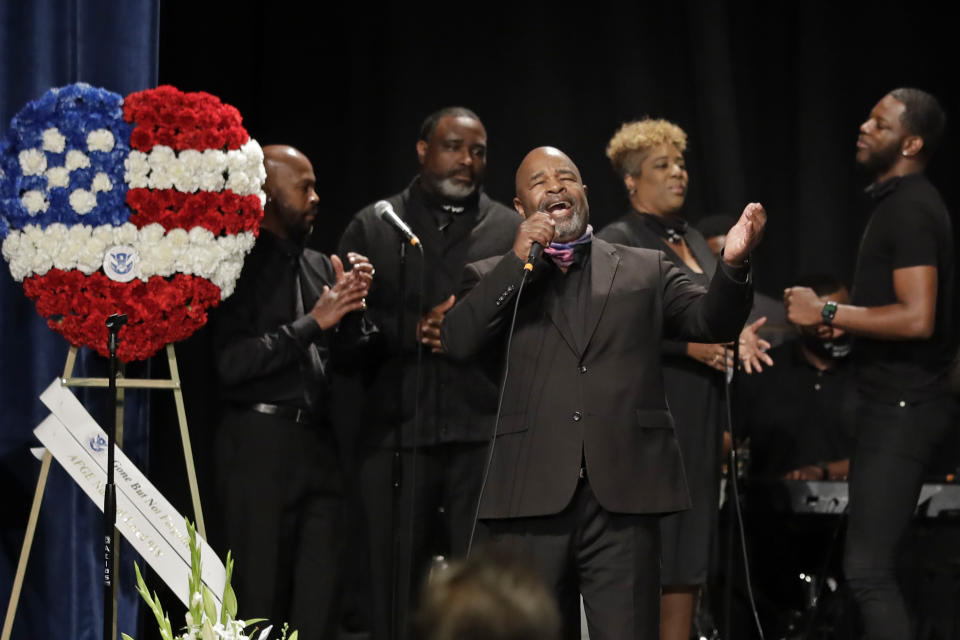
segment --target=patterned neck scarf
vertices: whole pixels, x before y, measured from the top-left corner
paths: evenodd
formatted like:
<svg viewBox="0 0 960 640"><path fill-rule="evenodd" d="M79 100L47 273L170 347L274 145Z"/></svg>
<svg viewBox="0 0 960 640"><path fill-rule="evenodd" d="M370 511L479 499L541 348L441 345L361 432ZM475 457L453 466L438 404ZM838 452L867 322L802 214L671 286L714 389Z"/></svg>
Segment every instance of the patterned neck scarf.
<svg viewBox="0 0 960 640"><path fill-rule="evenodd" d="M549 256L555 265L563 269L567 269L574 261L575 247L592 242L593 235L593 226L588 224L586 231L578 239L565 243L552 243L544 249L544 253Z"/></svg>

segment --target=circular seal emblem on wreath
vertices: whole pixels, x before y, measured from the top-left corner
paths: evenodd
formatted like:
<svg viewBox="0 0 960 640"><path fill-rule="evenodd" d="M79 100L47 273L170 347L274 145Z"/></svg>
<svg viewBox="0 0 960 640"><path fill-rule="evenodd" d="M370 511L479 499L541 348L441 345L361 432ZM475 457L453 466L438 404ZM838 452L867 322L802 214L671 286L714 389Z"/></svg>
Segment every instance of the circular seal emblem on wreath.
<svg viewBox="0 0 960 640"><path fill-rule="evenodd" d="M145 359L167 344L187 338L207 321L207 310L232 293L246 255L253 246L263 214L265 172L261 148L244 130L239 112L208 93L185 93L167 85L125 96L81 83L50 90L20 110L0 141L0 242L12 275L48 323L74 346L87 346L107 356L106 316L124 312L129 322L120 330L118 356L123 361Z"/></svg>

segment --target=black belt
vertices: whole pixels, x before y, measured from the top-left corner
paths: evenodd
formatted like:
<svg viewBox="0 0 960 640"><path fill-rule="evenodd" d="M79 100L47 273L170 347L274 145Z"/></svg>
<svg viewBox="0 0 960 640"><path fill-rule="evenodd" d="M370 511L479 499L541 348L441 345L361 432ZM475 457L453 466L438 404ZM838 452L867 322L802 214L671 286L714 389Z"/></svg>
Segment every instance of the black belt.
<svg viewBox="0 0 960 640"><path fill-rule="evenodd" d="M308 410L294 407L264 403L258 403L245 407L249 410L263 414L272 415L291 420L299 424L310 425L315 424L314 416Z"/></svg>

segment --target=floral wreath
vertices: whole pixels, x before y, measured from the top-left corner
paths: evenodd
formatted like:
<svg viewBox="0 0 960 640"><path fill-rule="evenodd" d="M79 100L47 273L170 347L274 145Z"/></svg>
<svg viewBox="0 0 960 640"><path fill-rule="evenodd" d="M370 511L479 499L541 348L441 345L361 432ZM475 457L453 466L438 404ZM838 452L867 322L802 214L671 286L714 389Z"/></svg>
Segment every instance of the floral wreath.
<svg viewBox="0 0 960 640"><path fill-rule="evenodd" d="M75 346L87 346L107 356L106 318L113 313L126 313L129 322L120 330L118 356L123 361L146 359L168 343L186 339L207 321L207 310L232 293L246 257L254 243L263 213L265 173L261 148L242 126L240 112L207 93L184 93L168 85L123 96L82 83L50 90L16 114L0 143L0 241L11 272L49 325Z"/></svg>

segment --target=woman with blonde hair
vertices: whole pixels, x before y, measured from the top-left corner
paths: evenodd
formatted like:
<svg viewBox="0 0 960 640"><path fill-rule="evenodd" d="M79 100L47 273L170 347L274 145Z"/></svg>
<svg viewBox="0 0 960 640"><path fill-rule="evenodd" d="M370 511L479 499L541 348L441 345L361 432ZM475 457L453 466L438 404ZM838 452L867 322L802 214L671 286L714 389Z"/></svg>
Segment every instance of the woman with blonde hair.
<svg viewBox="0 0 960 640"><path fill-rule="evenodd" d="M711 538L717 524L722 433L723 375L734 363L730 345L664 341L662 349L664 380L669 408L674 416L676 432L687 473L692 505L691 509L661 519L661 640L688 640L697 597L706 582ZM626 187L631 210L598 233L598 237L613 243L661 250L693 281L706 287L716 271L716 260L702 235L679 215L685 201L689 179L683 155L688 140L685 132L678 126L666 120L645 119L624 124L609 142L606 154ZM766 318L762 318L742 330L738 354L747 374L774 363L764 351L771 346L755 334Z"/></svg>

